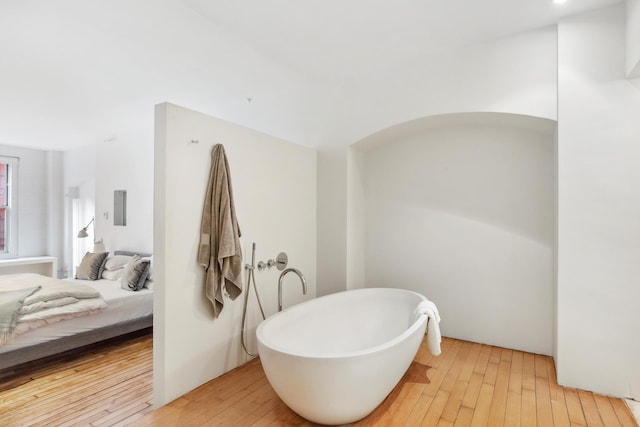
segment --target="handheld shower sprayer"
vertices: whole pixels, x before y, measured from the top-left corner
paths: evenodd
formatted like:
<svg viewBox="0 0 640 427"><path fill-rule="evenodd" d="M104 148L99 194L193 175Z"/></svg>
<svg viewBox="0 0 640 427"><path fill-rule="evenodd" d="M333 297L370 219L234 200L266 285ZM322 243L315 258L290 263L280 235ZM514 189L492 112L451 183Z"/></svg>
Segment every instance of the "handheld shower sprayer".
<svg viewBox="0 0 640 427"><path fill-rule="evenodd" d="M255 277L255 271L256 267L255 260L256 243L252 243L252 251L251 264L245 264L245 269L248 271L247 276L247 285L245 295L245 300L244 309L242 317L241 338L242 347L247 354L251 356L257 356L257 353L252 353L248 350L245 339L245 331L248 302L248 298L251 287L251 283L253 283L253 288L263 320L266 318L256 286Z"/></svg>

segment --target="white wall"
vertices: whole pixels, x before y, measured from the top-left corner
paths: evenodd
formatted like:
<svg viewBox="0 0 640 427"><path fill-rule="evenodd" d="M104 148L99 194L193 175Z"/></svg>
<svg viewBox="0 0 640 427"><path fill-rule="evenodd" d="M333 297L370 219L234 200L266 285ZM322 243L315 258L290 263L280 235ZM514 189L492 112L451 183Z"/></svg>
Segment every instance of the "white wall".
<svg viewBox="0 0 640 427"><path fill-rule="evenodd" d="M335 116L325 132L327 139L334 142L334 148L320 150L318 154L318 294L325 294L360 286L362 262L358 248L362 235L359 205L357 155L349 152L348 143L338 144L347 140L358 146L365 140L368 144L386 132L413 119L451 113L472 112L502 112L556 119L557 34L554 26L435 55L409 67L405 64L391 65L385 72L374 72L355 81L350 81L338 90L332 92L333 100L326 108L331 108Z"/></svg>
<svg viewBox="0 0 640 427"><path fill-rule="evenodd" d="M563 19L559 24L559 58L558 203L558 355L557 362L558 380L560 384L618 396L629 396L640 400L640 336L638 332L638 302L640 298L640 225L640 144L640 84L625 80L625 26L624 5Z"/></svg>
<svg viewBox="0 0 640 427"><path fill-rule="evenodd" d="M51 256L56 256L58 263L58 270L60 270L60 264L64 265L65 250L64 249L64 214L65 208L64 203L65 199L64 194L64 157L63 152L57 151L49 151L46 153L48 174L47 185L47 228L48 232L46 253ZM53 274L58 276L58 271Z"/></svg>
<svg viewBox="0 0 640 427"><path fill-rule="evenodd" d="M64 171L63 184L65 191L64 238L66 263L60 263L72 274L73 257L77 258L82 256L85 252L93 250L93 241L102 239L108 251L119 250L129 250L143 252L152 252L153 248L153 136L133 133L124 131L117 136L113 136L84 147L64 152L63 167ZM114 190L127 190L127 226L113 226ZM95 223L88 231L90 235L85 239L76 239L77 232L95 215ZM75 203L81 212L82 220L77 223L72 223L72 197L77 199Z"/></svg>
<svg viewBox="0 0 640 427"><path fill-rule="evenodd" d="M404 63L392 64L385 70L376 70L348 81L337 91L333 103L326 106L334 111L334 116L324 131L328 141L358 141L380 130L417 118L450 113L483 111L512 113L552 119L556 120L556 45L557 37L555 25L488 42L427 56L421 61L409 64Z"/></svg>
<svg viewBox="0 0 640 427"><path fill-rule="evenodd" d="M553 350L553 283L554 205L553 154L555 121L498 114L463 114L423 120L424 127L402 135L398 134L387 143L366 151L366 281L368 287L394 287L410 289L422 293L438 305L442 318L441 331L446 336L550 355Z"/></svg>
<svg viewBox="0 0 640 427"><path fill-rule="evenodd" d="M341 146L332 148L319 150L317 154L317 264L318 268L317 277L319 296L345 290L347 286L347 235L346 231L347 223L347 150Z"/></svg>
<svg viewBox="0 0 640 427"><path fill-rule="evenodd" d="M558 361L558 335L557 331L558 327L558 208L559 204L558 199L558 127L557 125L554 134L554 147L553 151L554 155L553 161L554 165L554 174L553 178L554 182L554 201L555 205L554 222L554 243L553 272L553 286L554 290L553 301L553 310L554 316L553 320L554 328L554 340L553 355L554 361Z"/></svg>
<svg viewBox="0 0 640 427"><path fill-rule="evenodd" d="M640 0L626 0L626 72L628 77L640 77Z"/></svg>
<svg viewBox="0 0 640 427"><path fill-rule="evenodd" d="M103 240L108 251L121 249L143 252L153 252L153 141L151 135L139 135L128 133L122 133L117 136L98 142L96 146L96 229L96 237ZM114 190L127 190L127 226L114 226Z"/></svg>
<svg viewBox="0 0 640 427"><path fill-rule="evenodd" d="M257 260L273 259L280 250L289 253L289 266L299 268L308 279L309 295L303 296L300 284L295 275L286 276L283 301L286 306L314 297L316 293L316 155L313 150L289 143L212 117L170 104L161 104L156 107L154 252L156 267L156 290L154 306L154 400L156 405L164 404L209 380L247 361L240 344L240 331L244 293L235 301L227 301L219 318L214 319L203 291L204 270L196 263L201 212L209 172L211 148L217 143L224 144L230 166L238 219L242 234L241 240L245 263L251 259L251 242L257 242ZM277 271L256 271L256 282L268 316L277 310ZM255 352L256 346L253 331L257 324L254 291L250 295L250 320L249 347Z"/></svg>
<svg viewBox="0 0 640 427"><path fill-rule="evenodd" d="M88 229L89 237L80 240L76 236L80 229L86 225L94 214L95 198L95 184L96 150L95 145L90 145L79 149L64 151L63 159L64 217L64 259L59 261L58 266L66 272L67 276L73 276L80 258L85 252L93 250L93 226ZM81 219L74 221L73 214L74 206L82 211Z"/></svg>
<svg viewBox="0 0 640 427"><path fill-rule="evenodd" d="M366 287L366 212L365 179L364 173L365 167L365 156L364 152L355 148L349 148L347 152L347 252L347 276L346 289L353 289L362 288Z"/></svg>

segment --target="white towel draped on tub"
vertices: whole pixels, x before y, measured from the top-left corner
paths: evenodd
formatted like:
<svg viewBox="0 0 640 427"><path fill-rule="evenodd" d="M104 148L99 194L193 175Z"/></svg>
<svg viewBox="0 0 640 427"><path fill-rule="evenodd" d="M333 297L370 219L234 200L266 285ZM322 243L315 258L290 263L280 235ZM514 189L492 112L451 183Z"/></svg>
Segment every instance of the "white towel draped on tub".
<svg viewBox="0 0 640 427"><path fill-rule="evenodd" d="M213 147L211 155L211 169L203 209L201 224L201 234L198 255L198 263L205 268L205 292L213 307L214 317L218 317L224 306L223 286L231 299L235 299L242 291L241 281L242 257L239 239L241 235L236 216L229 167L224 148L220 143Z"/></svg>
<svg viewBox="0 0 640 427"><path fill-rule="evenodd" d="M439 326L440 316L437 308L435 304L428 300L421 302L416 309L416 314L426 314L428 318L427 341L427 347L434 356L438 356L441 352L440 342L441 344L441 335Z"/></svg>

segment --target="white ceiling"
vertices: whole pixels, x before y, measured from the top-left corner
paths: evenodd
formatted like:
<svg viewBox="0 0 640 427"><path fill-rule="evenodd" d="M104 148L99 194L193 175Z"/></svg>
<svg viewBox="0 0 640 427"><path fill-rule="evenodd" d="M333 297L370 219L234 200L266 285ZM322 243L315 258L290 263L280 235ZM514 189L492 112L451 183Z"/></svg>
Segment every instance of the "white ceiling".
<svg viewBox="0 0 640 427"><path fill-rule="evenodd" d="M319 131L309 116L327 114L312 105L314 96L388 67L407 67L431 54L554 24L562 16L620 2L622 0L570 0L560 7L547 0L449 0L437 2L430 0L121 0L0 0L0 143L63 150L127 134L150 140L153 134L153 105L167 100L300 143L317 140L311 133ZM297 104L295 111L285 108L285 102ZM265 99L261 109L253 107Z"/></svg>
<svg viewBox="0 0 640 427"><path fill-rule="evenodd" d="M186 0L184 1L216 24L252 45L258 50L303 73L321 78L331 78L357 75L390 63L408 63L433 53L550 25L561 16L616 2L616 0L572 0L561 6L554 5L551 0L420 0L303 0L275 0L265 1L239 0L228 1Z"/></svg>

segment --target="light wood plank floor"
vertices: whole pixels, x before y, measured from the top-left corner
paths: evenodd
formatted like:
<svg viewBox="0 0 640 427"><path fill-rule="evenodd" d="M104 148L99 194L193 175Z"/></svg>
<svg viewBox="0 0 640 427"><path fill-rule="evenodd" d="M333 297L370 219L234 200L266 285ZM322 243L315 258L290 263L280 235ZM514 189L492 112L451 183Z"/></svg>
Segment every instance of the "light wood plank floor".
<svg viewBox="0 0 640 427"><path fill-rule="evenodd" d="M134 334L124 339L112 340L106 345L94 345L45 362L32 362L14 370L0 372L0 426L6 427L47 426L124 426L152 411L152 336L148 331L145 335Z"/></svg>
<svg viewBox="0 0 640 427"><path fill-rule="evenodd" d="M572 389L563 388L557 385L554 365L552 358L538 355L445 338L442 343L443 353L438 357L432 357L423 343L412 365L400 383L380 406L368 417L353 426L555 426L583 425L588 426L637 426L623 401ZM260 363L257 359L206 384L135 422L134 426L265 426L312 425L288 409L276 396L263 373Z"/></svg>
<svg viewBox="0 0 640 427"><path fill-rule="evenodd" d="M60 362L57 369L51 365L42 372L4 382L0 392L0 426L65 425L97 426L121 425L146 426L314 426L287 408L277 397L266 380L258 358L204 385L156 411L151 412L151 337L143 337L82 357L76 361ZM555 368L551 358L522 352L444 338L442 356L432 357L423 344L407 374L384 402L368 417L358 422L354 426L561 426L637 426L623 401L577 390L560 387L555 383Z"/></svg>

